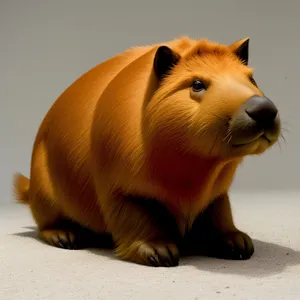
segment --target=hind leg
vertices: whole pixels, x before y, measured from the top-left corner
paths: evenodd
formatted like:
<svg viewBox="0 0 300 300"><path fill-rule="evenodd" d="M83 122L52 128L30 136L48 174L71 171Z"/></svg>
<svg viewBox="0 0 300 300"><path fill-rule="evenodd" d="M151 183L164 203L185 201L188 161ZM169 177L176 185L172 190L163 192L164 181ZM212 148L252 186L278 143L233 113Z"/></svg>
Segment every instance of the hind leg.
<svg viewBox="0 0 300 300"><path fill-rule="evenodd" d="M32 163L30 185L30 198L29 203L32 215L38 227L40 237L47 243L56 247L68 249L80 249L88 247L96 240L94 233L76 223L72 222L70 218L64 214L63 210L56 199L52 186L47 167L46 151L42 142L36 147Z"/></svg>
<svg viewBox="0 0 300 300"><path fill-rule="evenodd" d="M44 197L38 199L34 199L30 205L32 214L35 221L38 227L39 233L40 238L48 244L56 247L73 250L78 249L82 249L93 245L96 240L96 234L78 224L73 222L69 219L58 209L48 200Z"/></svg>

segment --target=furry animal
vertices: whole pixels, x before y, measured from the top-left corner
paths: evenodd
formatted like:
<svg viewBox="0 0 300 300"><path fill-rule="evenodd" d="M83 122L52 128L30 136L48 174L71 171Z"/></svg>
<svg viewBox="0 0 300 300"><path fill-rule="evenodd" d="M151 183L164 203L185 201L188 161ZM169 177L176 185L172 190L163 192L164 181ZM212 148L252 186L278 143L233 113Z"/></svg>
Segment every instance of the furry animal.
<svg viewBox="0 0 300 300"><path fill-rule="evenodd" d="M15 195L18 201L29 205L41 238L49 244L66 249L78 249L89 247L94 239L93 234L101 239L101 234L111 236L116 256L121 259L145 265L170 267L178 265L181 253L201 253L227 259L249 259L254 251L251 238L234 225L228 193L238 166L247 155L262 154L277 141L280 133L280 117L275 104L264 95L253 78L253 69L248 66L249 38L242 39L228 46L204 39L194 40L186 36L163 43L130 49L100 64L81 76L55 101L42 122L34 142L31 164L30 180L18 172L14 178Z"/></svg>

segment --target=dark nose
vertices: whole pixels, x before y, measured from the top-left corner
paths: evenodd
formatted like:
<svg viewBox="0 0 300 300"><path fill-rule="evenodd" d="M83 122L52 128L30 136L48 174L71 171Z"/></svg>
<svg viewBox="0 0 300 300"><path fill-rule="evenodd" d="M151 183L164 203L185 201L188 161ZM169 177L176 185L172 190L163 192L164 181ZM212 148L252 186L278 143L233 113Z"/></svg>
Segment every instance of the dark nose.
<svg viewBox="0 0 300 300"><path fill-rule="evenodd" d="M248 115L254 120L261 125L266 126L272 123L276 117L278 112L278 110L275 105L271 100L266 97L256 96L252 96L246 101L245 106L245 110Z"/></svg>

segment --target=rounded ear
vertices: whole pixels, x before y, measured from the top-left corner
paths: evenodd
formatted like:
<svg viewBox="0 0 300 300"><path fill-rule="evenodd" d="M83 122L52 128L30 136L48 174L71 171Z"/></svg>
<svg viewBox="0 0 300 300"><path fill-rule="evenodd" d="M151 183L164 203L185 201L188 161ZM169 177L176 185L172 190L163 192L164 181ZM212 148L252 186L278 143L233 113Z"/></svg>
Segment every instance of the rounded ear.
<svg viewBox="0 0 300 300"><path fill-rule="evenodd" d="M160 46L157 50L155 55L154 62L154 71L159 80L163 79L166 75L168 75L172 68L178 63L180 59L180 55L175 52L168 47L166 46Z"/></svg>
<svg viewBox="0 0 300 300"><path fill-rule="evenodd" d="M247 36L246 38L239 40L229 46L229 47L238 57L245 65L248 65L249 55L249 39Z"/></svg>

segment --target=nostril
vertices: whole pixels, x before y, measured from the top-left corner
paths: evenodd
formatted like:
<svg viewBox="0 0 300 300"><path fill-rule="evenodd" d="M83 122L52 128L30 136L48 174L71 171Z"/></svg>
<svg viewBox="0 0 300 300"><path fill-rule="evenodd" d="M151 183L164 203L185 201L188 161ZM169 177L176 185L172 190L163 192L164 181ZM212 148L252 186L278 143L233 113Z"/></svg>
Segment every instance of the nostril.
<svg viewBox="0 0 300 300"><path fill-rule="evenodd" d="M271 109L263 107L258 107L255 109L246 109L247 114L254 120L259 122L264 120L267 121L273 121L276 117L277 113L277 109Z"/></svg>
<svg viewBox="0 0 300 300"><path fill-rule="evenodd" d="M248 115L254 120L259 123L268 124L274 120L276 118L278 111L274 103L269 99L265 97L255 96L254 96L247 100L245 110Z"/></svg>

